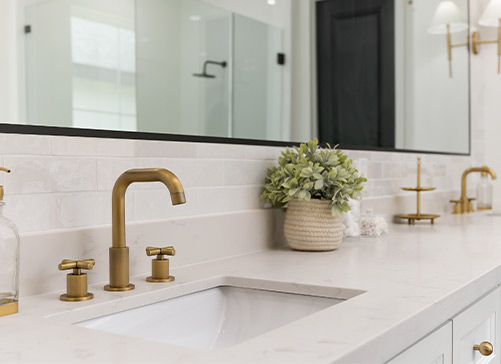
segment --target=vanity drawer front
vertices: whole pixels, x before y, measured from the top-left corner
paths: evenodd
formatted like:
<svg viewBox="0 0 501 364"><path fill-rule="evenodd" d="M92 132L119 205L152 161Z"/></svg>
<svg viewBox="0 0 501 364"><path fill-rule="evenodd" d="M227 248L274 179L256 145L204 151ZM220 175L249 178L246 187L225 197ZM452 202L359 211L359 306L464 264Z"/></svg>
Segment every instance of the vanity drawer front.
<svg viewBox="0 0 501 364"><path fill-rule="evenodd" d="M452 364L452 323L450 320L449 322L424 338L402 353L387 363L388 364Z"/></svg>
<svg viewBox="0 0 501 364"><path fill-rule="evenodd" d="M453 359L454 363L461 364L480 363L484 364L488 363L492 364L497 363L501 363L500 348L500 332L501 289L498 288L487 296L483 298L453 319ZM474 350L474 345L479 345L483 342L487 342L491 343L494 349L493 353L488 356L484 356L478 351Z"/></svg>

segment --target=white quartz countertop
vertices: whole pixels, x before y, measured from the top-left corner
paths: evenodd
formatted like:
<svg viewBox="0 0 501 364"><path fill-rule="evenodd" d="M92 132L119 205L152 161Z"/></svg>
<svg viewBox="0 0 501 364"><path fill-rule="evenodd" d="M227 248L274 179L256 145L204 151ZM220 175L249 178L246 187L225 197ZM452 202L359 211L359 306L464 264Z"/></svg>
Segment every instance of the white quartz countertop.
<svg viewBox="0 0 501 364"><path fill-rule="evenodd" d="M175 282L164 285L147 284L143 276L131 278L137 289L129 292L113 293L104 291L101 284L89 287L96 299L87 302L71 303L59 301L59 292L21 299L19 314L0 318L0 363L28 363L35 362L58 363L255 363L384 363L501 283L501 216L490 216L484 213L440 218L435 225L391 225L390 234L383 238L361 238L346 240L337 251L320 253L297 252L286 248L258 252L174 269ZM117 310L142 304L152 297L168 297L174 291L179 293L188 287L222 277L232 277L361 290L366 292L336 305L228 349L208 352L177 347L78 327L50 316L65 312L74 319L87 310L96 311L113 301Z"/></svg>

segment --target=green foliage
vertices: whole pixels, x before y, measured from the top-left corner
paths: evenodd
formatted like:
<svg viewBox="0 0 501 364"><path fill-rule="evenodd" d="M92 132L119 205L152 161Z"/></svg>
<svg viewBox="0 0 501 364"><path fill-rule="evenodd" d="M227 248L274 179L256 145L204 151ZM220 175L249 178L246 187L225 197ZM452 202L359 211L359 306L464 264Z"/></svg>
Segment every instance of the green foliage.
<svg viewBox="0 0 501 364"><path fill-rule="evenodd" d="M302 144L298 147L287 148L278 159L278 166L270 166L266 178L267 182L261 198L269 202L274 206L281 207L285 205L292 199L307 200L313 199L332 200L332 214L337 217L350 210L348 202L350 198L359 200L363 188L362 183L367 181L355 168L351 159L341 151L330 147L324 149L318 147L318 140L314 139L306 144Z"/></svg>

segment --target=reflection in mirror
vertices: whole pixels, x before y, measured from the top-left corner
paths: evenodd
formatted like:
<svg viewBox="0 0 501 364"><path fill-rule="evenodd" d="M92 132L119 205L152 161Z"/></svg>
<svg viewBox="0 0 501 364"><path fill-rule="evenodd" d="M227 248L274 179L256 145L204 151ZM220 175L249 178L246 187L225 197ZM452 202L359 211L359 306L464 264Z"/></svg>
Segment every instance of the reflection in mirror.
<svg viewBox="0 0 501 364"><path fill-rule="evenodd" d="M469 154L469 57L468 0L274 0L22 0L19 4L25 31L22 38L24 69L19 78L25 80L25 119L27 124L92 129L115 130L282 141L301 141L315 137L344 148L412 150Z"/></svg>
<svg viewBox="0 0 501 364"><path fill-rule="evenodd" d="M458 17L462 14L467 14L467 0L437 2L433 1L365 0L317 1L316 11L317 29L319 133L322 141L354 147L375 147L469 153L469 92L468 51L467 47L452 49L447 47L452 36L455 43L466 41L468 25L463 21L450 22L449 12ZM450 78L448 57L454 56L455 76ZM443 3L454 5L443 10ZM445 14L436 15L437 11L447 10ZM450 28L449 34L440 30Z"/></svg>
<svg viewBox="0 0 501 364"><path fill-rule="evenodd" d="M71 126L81 128L156 132L161 133L204 135L281 140L281 121L283 65L277 59L283 52L283 32L276 27L198 0L152 0L111 2L74 0L69 1L53 0L26 7L26 19L32 30L26 40L28 92L28 123L39 125ZM47 93L49 86L54 92ZM46 52L50 48L57 52ZM53 21L54 14L60 15Z"/></svg>

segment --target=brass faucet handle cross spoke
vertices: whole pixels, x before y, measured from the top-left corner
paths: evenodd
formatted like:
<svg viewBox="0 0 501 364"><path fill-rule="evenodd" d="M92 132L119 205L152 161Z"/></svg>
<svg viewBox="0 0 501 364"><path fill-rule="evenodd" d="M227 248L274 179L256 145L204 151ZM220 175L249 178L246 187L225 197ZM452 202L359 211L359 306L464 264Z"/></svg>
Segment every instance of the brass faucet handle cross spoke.
<svg viewBox="0 0 501 364"><path fill-rule="evenodd" d="M91 270L95 264L95 259L75 260L64 259L58 266L59 270L68 270L73 269L73 273L67 274L67 293L60 295L60 300L69 302L84 301L92 299L94 295L88 292L87 273L81 273L81 269Z"/></svg>
<svg viewBox="0 0 501 364"><path fill-rule="evenodd" d="M74 260L64 259L58 266L59 270L79 269L83 269L90 270L94 267L95 263L95 259L88 259L76 261Z"/></svg>
<svg viewBox="0 0 501 364"><path fill-rule="evenodd" d="M175 256L176 252L173 246L163 247L162 248L147 246L146 251L147 256L157 255L159 259L160 257L164 255Z"/></svg>
<svg viewBox="0 0 501 364"><path fill-rule="evenodd" d="M169 270L169 259L164 258L164 255L174 256L176 252L173 246L163 247L161 248L148 246L146 249L146 254L149 256L156 255L156 259L152 259L152 276L146 278L147 282L159 283L163 283L170 282L174 281L175 277L170 275Z"/></svg>

